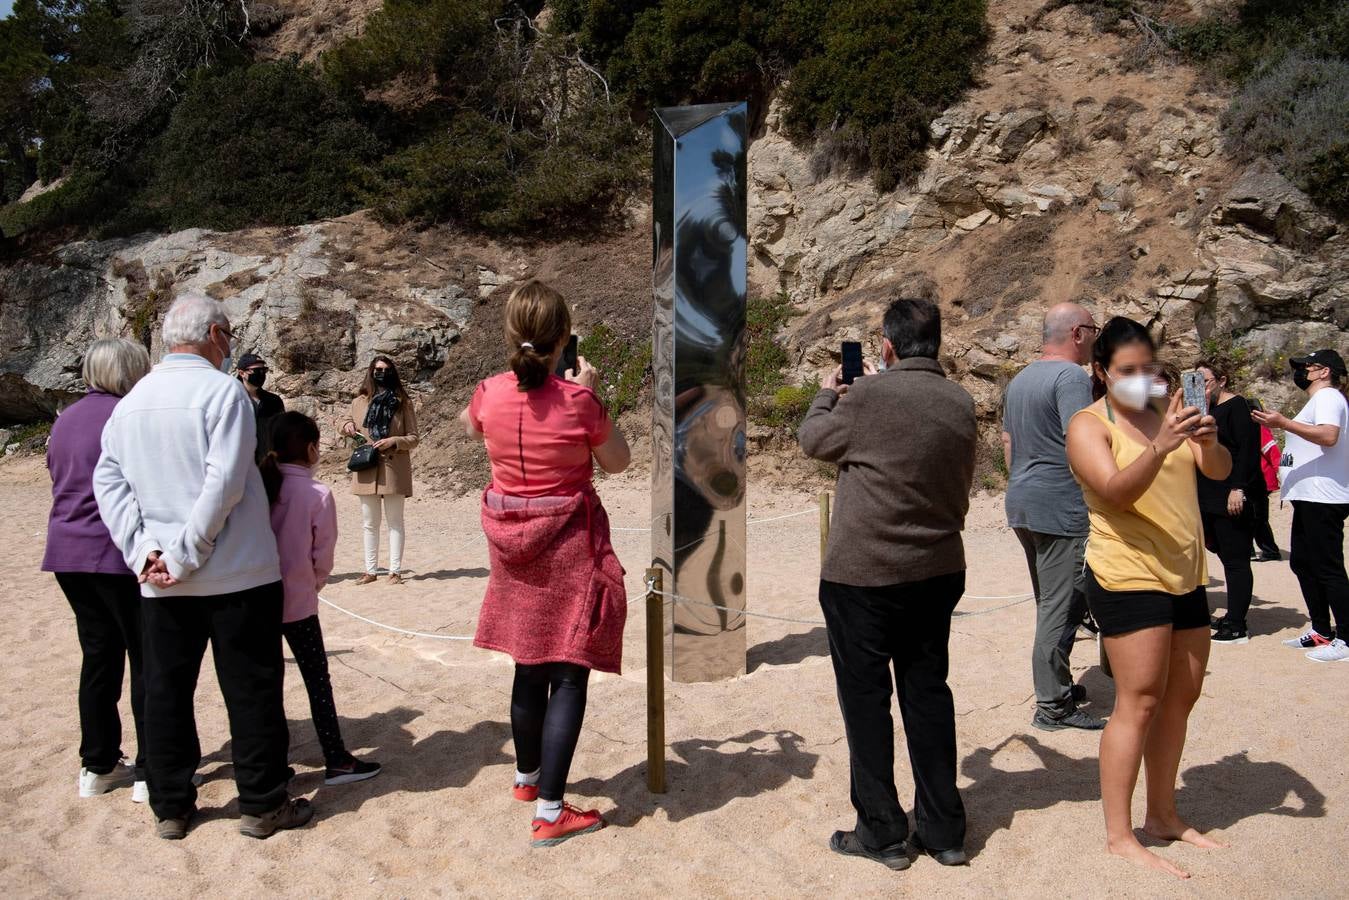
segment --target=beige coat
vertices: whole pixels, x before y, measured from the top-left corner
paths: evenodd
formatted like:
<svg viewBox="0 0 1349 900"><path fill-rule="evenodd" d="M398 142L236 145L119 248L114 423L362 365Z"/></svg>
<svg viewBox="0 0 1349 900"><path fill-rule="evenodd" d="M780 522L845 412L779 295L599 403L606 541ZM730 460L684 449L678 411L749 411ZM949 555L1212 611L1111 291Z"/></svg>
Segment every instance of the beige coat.
<svg viewBox="0 0 1349 900"><path fill-rule="evenodd" d="M412 496L413 486L410 453L420 442L414 405L410 400L395 412L388 433L395 446L380 452L378 465L352 474L352 490L356 496L391 495ZM350 411L351 419L357 430L364 433L363 424L370 402L368 396L357 396L352 402Z"/></svg>

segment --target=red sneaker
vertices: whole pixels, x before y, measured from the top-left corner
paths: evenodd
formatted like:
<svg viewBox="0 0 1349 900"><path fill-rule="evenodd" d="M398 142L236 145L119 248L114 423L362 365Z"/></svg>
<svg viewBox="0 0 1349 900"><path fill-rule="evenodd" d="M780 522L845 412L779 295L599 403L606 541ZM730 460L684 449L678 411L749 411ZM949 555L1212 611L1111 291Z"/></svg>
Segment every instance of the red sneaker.
<svg viewBox="0 0 1349 900"><path fill-rule="evenodd" d="M513 798L519 801L532 802L537 800L538 794L538 786L520 783L515 783L513 787Z"/></svg>
<svg viewBox="0 0 1349 900"><path fill-rule="evenodd" d="M582 811L564 802L561 814L555 823L537 817L532 821L531 828L532 837L531 846L536 847L554 846L574 837L600 830L605 827L606 822L597 810Z"/></svg>

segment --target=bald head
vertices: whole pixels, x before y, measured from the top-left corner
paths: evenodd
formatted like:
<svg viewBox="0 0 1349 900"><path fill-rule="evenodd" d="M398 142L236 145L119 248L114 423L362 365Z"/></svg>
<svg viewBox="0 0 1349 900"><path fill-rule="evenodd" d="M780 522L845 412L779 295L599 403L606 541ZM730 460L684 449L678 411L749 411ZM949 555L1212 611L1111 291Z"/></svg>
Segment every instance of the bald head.
<svg viewBox="0 0 1349 900"><path fill-rule="evenodd" d="M1081 364L1090 361L1091 347L1097 332L1092 315L1077 303L1065 302L1052 306L1044 316L1042 335L1042 350L1044 355L1065 359Z"/></svg>

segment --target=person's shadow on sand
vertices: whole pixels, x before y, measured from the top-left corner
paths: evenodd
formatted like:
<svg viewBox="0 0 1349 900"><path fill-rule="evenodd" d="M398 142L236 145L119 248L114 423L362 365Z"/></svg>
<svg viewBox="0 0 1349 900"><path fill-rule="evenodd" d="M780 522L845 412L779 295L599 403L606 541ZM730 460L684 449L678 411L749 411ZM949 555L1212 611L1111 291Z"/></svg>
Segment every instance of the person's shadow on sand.
<svg viewBox="0 0 1349 900"><path fill-rule="evenodd" d="M1018 811L1045 809L1062 802L1100 801L1098 757L1075 759L1046 746L1030 735L1011 735L993 748L979 748L964 758L960 771L975 783L962 790L971 819L965 847L971 858L983 849L992 833L1011 827ZM1325 816L1325 796L1301 774L1281 762L1254 762L1241 752L1184 770L1176 799L1183 818L1202 831L1225 829L1251 816L1269 814L1302 817ZM1042 767L1026 771L1004 771L993 766L994 755L1014 741L1020 741L1041 761ZM1289 793L1298 798L1298 805L1287 804Z"/></svg>
<svg viewBox="0 0 1349 900"><path fill-rule="evenodd" d="M672 823L720 808L735 799L752 797L779 789L793 779L808 779L813 773L819 756L803 750L804 738L792 731L768 732L757 730L723 740L689 739L674 742L670 748L675 759L666 761L668 794L652 796L646 785L647 764L643 761L606 778L589 778L571 784L568 790L585 797L607 797L616 808L604 814L612 826L629 827L658 808L664 809ZM768 738L776 743L776 749L758 749L752 745ZM729 753L726 747L744 747Z"/></svg>
<svg viewBox="0 0 1349 900"><path fill-rule="evenodd" d="M297 774L289 783L292 796L318 793L313 797L317 821L359 809L364 803L385 794L401 792L428 792L467 786L485 767L514 763L514 756L506 751L511 735L509 724L501 721L480 721L465 731L441 730L417 740L406 726L423 715L421 711L402 706L359 719L339 716L344 743L360 758L374 758L384 769L373 779L335 787L325 787L322 755L309 716L288 720L291 738L290 764L315 765L318 769ZM227 764L209 775L210 780L232 779L231 744L227 741L220 749L202 758L203 765L219 761ZM237 815L237 800L233 799L223 808L203 811L203 819Z"/></svg>
<svg viewBox="0 0 1349 900"><path fill-rule="evenodd" d="M1259 595L1254 595L1247 614L1248 631L1251 637L1275 634L1286 629L1302 628L1307 622L1307 615L1303 612L1262 599ZM1227 610L1227 595L1225 591L1209 590L1208 595L1210 608Z"/></svg>
<svg viewBox="0 0 1349 900"><path fill-rule="evenodd" d="M753 672L765 665L789 665L799 663L808 658L826 656L829 652L826 630L823 626L817 626L809 631L792 633L771 641L762 642L748 648L747 655L747 672Z"/></svg>

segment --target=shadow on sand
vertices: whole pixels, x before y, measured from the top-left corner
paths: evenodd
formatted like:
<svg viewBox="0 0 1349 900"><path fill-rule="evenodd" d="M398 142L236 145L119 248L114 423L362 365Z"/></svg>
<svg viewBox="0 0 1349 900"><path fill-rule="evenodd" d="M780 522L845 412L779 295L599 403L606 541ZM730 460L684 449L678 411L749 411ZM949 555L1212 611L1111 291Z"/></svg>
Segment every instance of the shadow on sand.
<svg viewBox="0 0 1349 900"><path fill-rule="evenodd" d="M747 650L747 671L752 672L765 665L789 665L799 663L808 658L826 656L829 652L826 630L823 626L818 626L809 631L789 634L780 638L754 645Z"/></svg>

